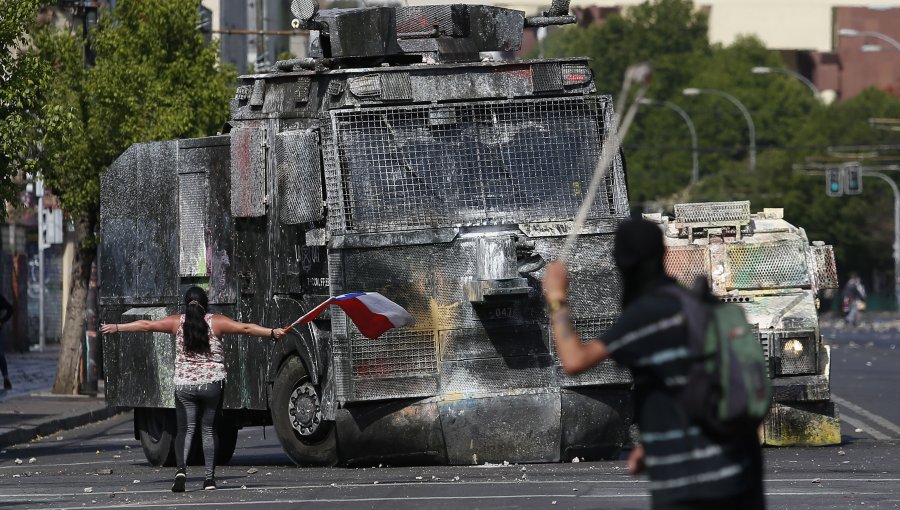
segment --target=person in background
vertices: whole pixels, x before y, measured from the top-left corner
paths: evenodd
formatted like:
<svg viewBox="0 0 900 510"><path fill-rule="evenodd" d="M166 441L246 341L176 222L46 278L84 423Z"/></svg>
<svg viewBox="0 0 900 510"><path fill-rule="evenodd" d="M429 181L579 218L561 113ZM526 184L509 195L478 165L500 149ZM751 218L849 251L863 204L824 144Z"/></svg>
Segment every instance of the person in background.
<svg viewBox="0 0 900 510"><path fill-rule="evenodd" d="M9 378L7 362L5 354L5 343L0 339L0 373L2 373L4 390L9 390L13 388ZM4 296L0 295L0 328L12 317L14 309L12 305Z"/></svg>
<svg viewBox="0 0 900 510"><path fill-rule="evenodd" d="M678 298L663 291L664 287L677 284L664 270L664 244L660 227L641 218L622 222L615 234L614 259L622 277L622 314L601 339L583 341L573 327L568 300L568 275L565 266L555 261L547 266L543 282L543 289L548 308L555 347L564 371L569 374L580 373L609 358L630 369L634 378L635 417L642 441L632 451L628 461L628 470L635 475L647 469L653 509L761 510L765 507L762 480L762 457L758 439L752 431L742 437L714 438L690 420L676 399L677 392L684 386L693 361L690 356L686 323Z"/></svg>
<svg viewBox="0 0 900 510"><path fill-rule="evenodd" d="M268 328L255 324L237 322L223 315L207 313L208 299L206 292L195 285L187 290L184 297L185 313L172 315L159 320L142 320L121 324L105 324L100 327L103 334L113 334L123 332L153 332L170 333L176 336L174 380L177 422L177 432L175 449L177 468L172 492L184 492L186 479L186 461L195 433L198 417L201 422L201 432L206 472L202 489L211 490L216 489L215 476L215 454L217 445L216 420L221 411L223 387L225 376L223 335L234 334L280 338L286 333L282 328Z"/></svg>
<svg viewBox="0 0 900 510"><path fill-rule="evenodd" d="M861 320L862 312L865 308L866 292L864 287L858 274L853 271L850 278L846 284L843 291L842 309L846 314L845 319L847 323L854 327L858 326Z"/></svg>

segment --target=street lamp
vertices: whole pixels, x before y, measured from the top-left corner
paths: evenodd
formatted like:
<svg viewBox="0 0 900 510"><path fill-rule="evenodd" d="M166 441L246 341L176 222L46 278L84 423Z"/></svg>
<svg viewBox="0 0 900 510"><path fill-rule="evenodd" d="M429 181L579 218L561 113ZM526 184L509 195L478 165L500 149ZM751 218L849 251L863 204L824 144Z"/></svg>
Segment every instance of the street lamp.
<svg viewBox="0 0 900 510"><path fill-rule="evenodd" d="M692 146L692 164L691 185L695 185L699 178L698 145L696 130L694 125L689 115L681 108L675 104L669 101L660 101L647 98L643 98L639 100L639 104L644 105L650 105L663 106L671 109L681 116L687 125L691 136Z"/></svg>
<svg viewBox="0 0 900 510"><path fill-rule="evenodd" d="M811 81L801 74L795 71L789 69L777 67L758 66L752 68L752 74L771 74L776 73L790 76L799 80L805 84L813 93L815 98L821 101L820 91Z"/></svg>
<svg viewBox="0 0 900 510"><path fill-rule="evenodd" d="M682 91L685 96L696 96L702 94L708 94L720 96L732 102L741 112L747 121L749 134L749 169L751 173L755 171L756 161L756 146L755 127L750 113L744 105L735 97L725 92L713 89L687 88Z"/></svg>
<svg viewBox="0 0 900 510"><path fill-rule="evenodd" d="M900 42L882 33L870 31L863 31L847 28L843 28L838 31L838 36L849 37L873 37L884 41L893 46L898 51L900 51Z"/></svg>

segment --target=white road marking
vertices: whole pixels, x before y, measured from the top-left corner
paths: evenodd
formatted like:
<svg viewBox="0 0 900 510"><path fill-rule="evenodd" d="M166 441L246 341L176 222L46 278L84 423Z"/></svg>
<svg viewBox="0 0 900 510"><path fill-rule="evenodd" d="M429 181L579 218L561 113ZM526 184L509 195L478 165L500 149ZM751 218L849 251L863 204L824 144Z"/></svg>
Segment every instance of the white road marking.
<svg viewBox="0 0 900 510"><path fill-rule="evenodd" d="M857 429L861 429L863 433L869 434L876 439L881 440L889 440L890 437L875 429L865 422L850 417L842 413L840 419Z"/></svg>
<svg viewBox="0 0 900 510"><path fill-rule="evenodd" d="M900 437L900 427L889 420L873 413L832 393L831 398L835 403L852 411L870 420L876 424L896 434L896 437Z"/></svg>
<svg viewBox="0 0 900 510"><path fill-rule="evenodd" d="M467 496L396 497L296 499L253 501L199 502L191 500L182 502L173 500L158 503L137 501L118 505L98 506L91 506L92 509L110 509L133 508L137 505L141 508L169 508L181 506L200 507L248 506L269 505L278 505L312 503L336 503L340 504L355 503L401 502L442 501L516 499L616 499L637 498L644 499L650 496L645 493L603 494L534 494ZM846 491L797 491L793 492L766 492L766 496L794 497L847 495ZM853 491L853 496L880 496L894 494L894 492L859 492ZM81 510L83 506L59 507L59 510ZM119 493L123 495L128 493Z"/></svg>

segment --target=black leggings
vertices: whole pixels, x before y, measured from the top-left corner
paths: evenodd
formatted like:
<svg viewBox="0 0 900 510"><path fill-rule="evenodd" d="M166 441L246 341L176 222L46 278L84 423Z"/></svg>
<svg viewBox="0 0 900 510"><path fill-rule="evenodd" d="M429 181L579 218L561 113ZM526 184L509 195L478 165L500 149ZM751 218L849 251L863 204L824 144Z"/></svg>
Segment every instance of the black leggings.
<svg viewBox="0 0 900 510"><path fill-rule="evenodd" d="M213 479L215 474L215 455L218 440L216 432L216 422L222 406L222 381L213 383L178 387L175 392L177 424L177 431L175 452L177 467L181 469L186 469L186 463L195 433L198 417L201 422L201 433L207 479Z"/></svg>

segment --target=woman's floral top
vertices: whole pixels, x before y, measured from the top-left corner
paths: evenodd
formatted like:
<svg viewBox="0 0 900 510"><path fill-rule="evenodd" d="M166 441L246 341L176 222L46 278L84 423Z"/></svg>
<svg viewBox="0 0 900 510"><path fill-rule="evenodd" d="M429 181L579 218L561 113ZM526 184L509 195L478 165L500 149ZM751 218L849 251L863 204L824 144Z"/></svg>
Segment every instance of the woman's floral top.
<svg viewBox="0 0 900 510"><path fill-rule="evenodd" d="M174 382L175 386L205 384L222 381L226 377L224 362L224 346L222 340L214 335L211 322L212 314L206 314L205 319L209 327L209 340L210 350L206 353L186 353L184 347L184 338L183 329L185 317L182 313L176 336L175 349L175 365Z"/></svg>

